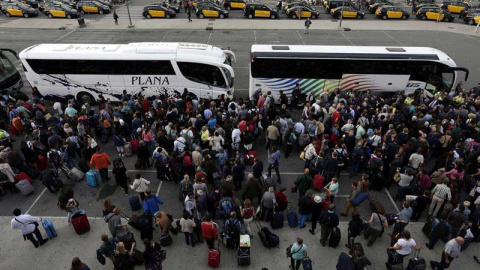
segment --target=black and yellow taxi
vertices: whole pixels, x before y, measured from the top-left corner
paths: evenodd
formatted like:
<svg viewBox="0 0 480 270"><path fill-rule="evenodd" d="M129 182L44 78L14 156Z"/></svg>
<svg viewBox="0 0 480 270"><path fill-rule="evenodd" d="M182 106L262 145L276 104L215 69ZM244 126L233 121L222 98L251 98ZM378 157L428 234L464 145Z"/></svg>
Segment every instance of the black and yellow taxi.
<svg viewBox="0 0 480 270"><path fill-rule="evenodd" d="M46 7L45 6L44 14L50 18L68 18L68 19L81 17L80 16L80 14L77 10L65 5L50 5Z"/></svg>
<svg viewBox="0 0 480 270"><path fill-rule="evenodd" d="M282 9L282 12L284 13L288 12L286 11L292 8L292 7L299 6L307 6L309 5L305 2L293 2L291 3L285 4Z"/></svg>
<svg viewBox="0 0 480 270"><path fill-rule="evenodd" d="M40 4L39 9L41 12L45 13L45 11L46 7L53 6L66 6L71 8L76 9L76 3L72 1L66 0L56 0L49 2Z"/></svg>
<svg viewBox="0 0 480 270"><path fill-rule="evenodd" d="M464 18L465 23L475 25L477 25L480 20L480 9L474 9L476 10L471 10L465 14Z"/></svg>
<svg viewBox="0 0 480 270"><path fill-rule="evenodd" d="M419 9L416 13L416 15L417 19L424 20L437 20L440 14L440 20L442 21L446 21L451 22L454 20L454 16L449 12L446 10L441 9L443 8L436 6L438 7L423 7Z"/></svg>
<svg viewBox="0 0 480 270"><path fill-rule="evenodd" d="M39 6L39 2L36 0L21 0L21 2L30 6L33 8L38 8Z"/></svg>
<svg viewBox="0 0 480 270"><path fill-rule="evenodd" d="M102 4L103 5L104 5L110 8L111 10L113 6L112 2L111 2L108 0L94 0Z"/></svg>
<svg viewBox="0 0 480 270"><path fill-rule="evenodd" d="M382 6L377 9L375 13L376 17L384 20L389 19L400 19L405 20L409 18L410 14L407 12L398 7L394 6Z"/></svg>
<svg viewBox="0 0 480 270"><path fill-rule="evenodd" d="M365 17L365 13L362 12L355 8L351 6L341 6L337 8L331 10L330 14L335 18L340 18L341 15L344 18L351 18L362 19Z"/></svg>
<svg viewBox="0 0 480 270"><path fill-rule="evenodd" d="M227 10L220 8L211 6L207 6L209 7L198 8L196 12L196 16L203 19L204 18L224 18L228 17L228 10Z"/></svg>
<svg viewBox="0 0 480 270"><path fill-rule="evenodd" d="M296 19L300 17L301 18L310 18L315 19L319 18L319 13L315 10L312 8L308 6L295 6L287 10L286 14L289 18Z"/></svg>
<svg viewBox="0 0 480 270"><path fill-rule="evenodd" d="M152 4L145 6L143 10L142 11L142 16L148 19L155 18L166 18L168 19L173 18L176 16L176 12L172 9L170 9L162 5L155 5Z"/></svg>
<svg viewBox="0 0 480 270"><path fill-rule="evenodd" d="M211 1L202 1L200 2L194 2L193 6L197 9L201 8L210 7L216 7L222 9L224 8L222 6L215 3Z"/></svg>
<svg viewBox="0 0 480 270"><path fill-rule="evenodd" d="M331 13L331 10L335 9L342 6L351 7L355 7L355 5L354 3L350 1L336 0L329 0L325 7L324 6L326 13Z"/></svg>
<svg viewBox="0 0 480 270"><path fill-rule="evenodd" d="M164 7L170 10L172 10L176 12L177 13L181 12L181 7L177 5L173 5L167 2L159 2L155 3L149 5L154 5L158 6L159 5Z"/></svg>
<svg viewBox="0 0 480 270"><path fill-rule="evenodd" d="M245 7L246 3L246 1L244 0L223 0L223 7L228 10L233 9L242 9Z"/></svg>
<svg viewBox="0 0 480 270"><path fill-rule="evenodd" d="M447 10L452 13L456 14L460 14L462 10L467 9L471 7L469 3L456 1L454 2L444 2L441 7L446 10Z"/></svg>
<svg viewBox="0 0 480 270"><path fill-rule="evenodd" d="M77 4L77 9L81 14L90 13L96 13L103 14L108 13L110 12L110 8L108 6L104 5L97 1L93 0L80 0Z"/></svg>
<svg viewBox="0 0 480 270"><path fill-rule="evenodd" d="M367 6L368 11L372 14L375 14L376 10L380 7L383 6L395 6L395 4L391 2L387 1L383 1L385 2L377 2Z"/></svg>
<svg viewBox="0 0 480 270"><path fill-rule="evenodd" d="M260 3L247 3L244 9L243 8L244 16L250 18L268 18L275 19L279 16L278 15L277 11L270 7L264 4Z"/></svg>
<svg viewBox="0 0 480 270"><path fill-rule="evenodd" d="M28 5L19 2L17 3L6 3L2 4L2 11L7 17L14 16L29 18L28 17L38 16L38 10L35 9Z"/></svg>

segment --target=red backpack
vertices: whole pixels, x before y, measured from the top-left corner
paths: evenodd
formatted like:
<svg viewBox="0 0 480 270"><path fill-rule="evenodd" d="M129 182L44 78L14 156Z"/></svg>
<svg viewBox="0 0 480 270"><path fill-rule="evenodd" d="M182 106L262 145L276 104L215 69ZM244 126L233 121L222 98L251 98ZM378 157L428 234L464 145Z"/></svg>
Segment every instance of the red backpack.
<svg viewBox="0 0 480 270"><path fill-rule="evenodd" d="M247 123L244 119L243 121L241 121L238 125L239 128L242 133L244 133L247 129Z"/></svg>
<svg viewBox="0 0 480 270"><path fill-rule="evenodd" d="M183 160L185 165L187 168L192 166L192 160L191 158L188 154L184 156L184 160Z"/></svg>
<svg viewBox="0 0 480 270"><path fill-rule="evenodd" d="M313 186L314 184L314 189L317 191L322 191L324 186L324 180L325 180L324 176L320 174L316 174L314 177Z"/></svg>

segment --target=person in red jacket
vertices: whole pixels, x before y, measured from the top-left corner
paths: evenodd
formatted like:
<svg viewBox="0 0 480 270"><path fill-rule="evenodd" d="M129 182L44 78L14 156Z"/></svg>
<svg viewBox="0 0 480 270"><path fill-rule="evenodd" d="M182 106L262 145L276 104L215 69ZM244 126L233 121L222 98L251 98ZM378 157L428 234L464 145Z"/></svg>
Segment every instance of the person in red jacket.
<svg viewBox="0 0 480 270"><path fill-rule="evenodd" d="M288 199L285 193L286 193L286 189L285 187L281 187L279 191L275 191L275 197L277 204L274 211L279 212L283 211L287 208L288 204Z"/></svg>
<svg viewBox="0 0 480 270"><path fill-rule="evenodd" d="M209 249L213 249L215 240L218 240L218 234L217 225L212 220L209 214L205 216L205 220L201 225L202 235L206 242L209 248Z"/></svg>
<svg viewBox="0 0 480 270"><path fill-rule="evenodd" d="M103 183L109 180L108 173L108 167L111 163L110 159L107 154L101 151L100 147L96 147L96 152L92 157L90 163L91 166L95 166L96 170L98 170L102 179Z"/></svg>

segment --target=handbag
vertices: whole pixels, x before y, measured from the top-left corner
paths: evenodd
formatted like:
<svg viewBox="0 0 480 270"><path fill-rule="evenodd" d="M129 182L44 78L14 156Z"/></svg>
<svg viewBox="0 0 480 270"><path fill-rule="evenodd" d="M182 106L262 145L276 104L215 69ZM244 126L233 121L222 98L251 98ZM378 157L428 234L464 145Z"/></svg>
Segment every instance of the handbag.
<svg viewBox="0 0 480 270"><path fill-rule="evenodd" d="M300 154L299 158L304 161L306 161L305 156L305 151L302 151Z"/></svg>
<svg viewBox="0 0 480 270"><path fill-rule="evenodd" d="M287 258L292 256L293 254L298 253L303 247L303 243L302 245L298 250L292 253L291 250L291 249L293 246L293 244L292 244L287 247L286 252Z"/></svg>

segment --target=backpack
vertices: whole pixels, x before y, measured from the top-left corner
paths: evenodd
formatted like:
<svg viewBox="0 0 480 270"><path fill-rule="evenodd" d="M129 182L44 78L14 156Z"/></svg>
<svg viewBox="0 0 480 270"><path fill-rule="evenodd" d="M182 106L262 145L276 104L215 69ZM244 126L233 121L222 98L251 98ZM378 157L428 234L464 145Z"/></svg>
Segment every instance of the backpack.
<svg viewBox="0 0 480 270"><path fill-rule="evenodd" d="M232 211L234 211L234 204L231 198L227 197L225 197L221 199L219 203L220 210L219 211L221 216L225 217L229 216Z"/></svg>
<svg viewBox="0 0 480 270"><path fill-rule="evenodd" d="M51 151L47 153L48 160L49 162L56 165L60 164L62 160L61 156L59 155L57 151Z"/></svg>
<svg viewBox="0 0 480 270"><path fill-rule="evenodd" d="M149 270L154 270L161 269L162 263L164 260L165 259L161 252L162 252L162 251L154 250L152 250L150 256L152 259L153 260L149 262L145 262L145 268ZM164 252L166 252L167 251L163 251Z"/></svg>
<svg viewBox="0 0 480 270"><path fill-rule="evenodd" d="M228 223L228 225L226 229L227 233L229 237L233 238L237 237L240 233L240 231L238 227L238 223L239 221L235 219L235 220L230 219Z"/></svg>
<svg viewBox="0 0 480 270"><path fill-rule="evenodd" d="M187 154L186 154L183 161L186 167L191 167L192 165L192 158Z"/></svg>
<svg viewBox="0 0 480 270"><path fill-rule="evenodd" d="M340 151L335 151L337 154L338 166L344 166L346 161L346 158L344 152L345 154L345 150L341 149L342 151L338 152Z"/></svg>

